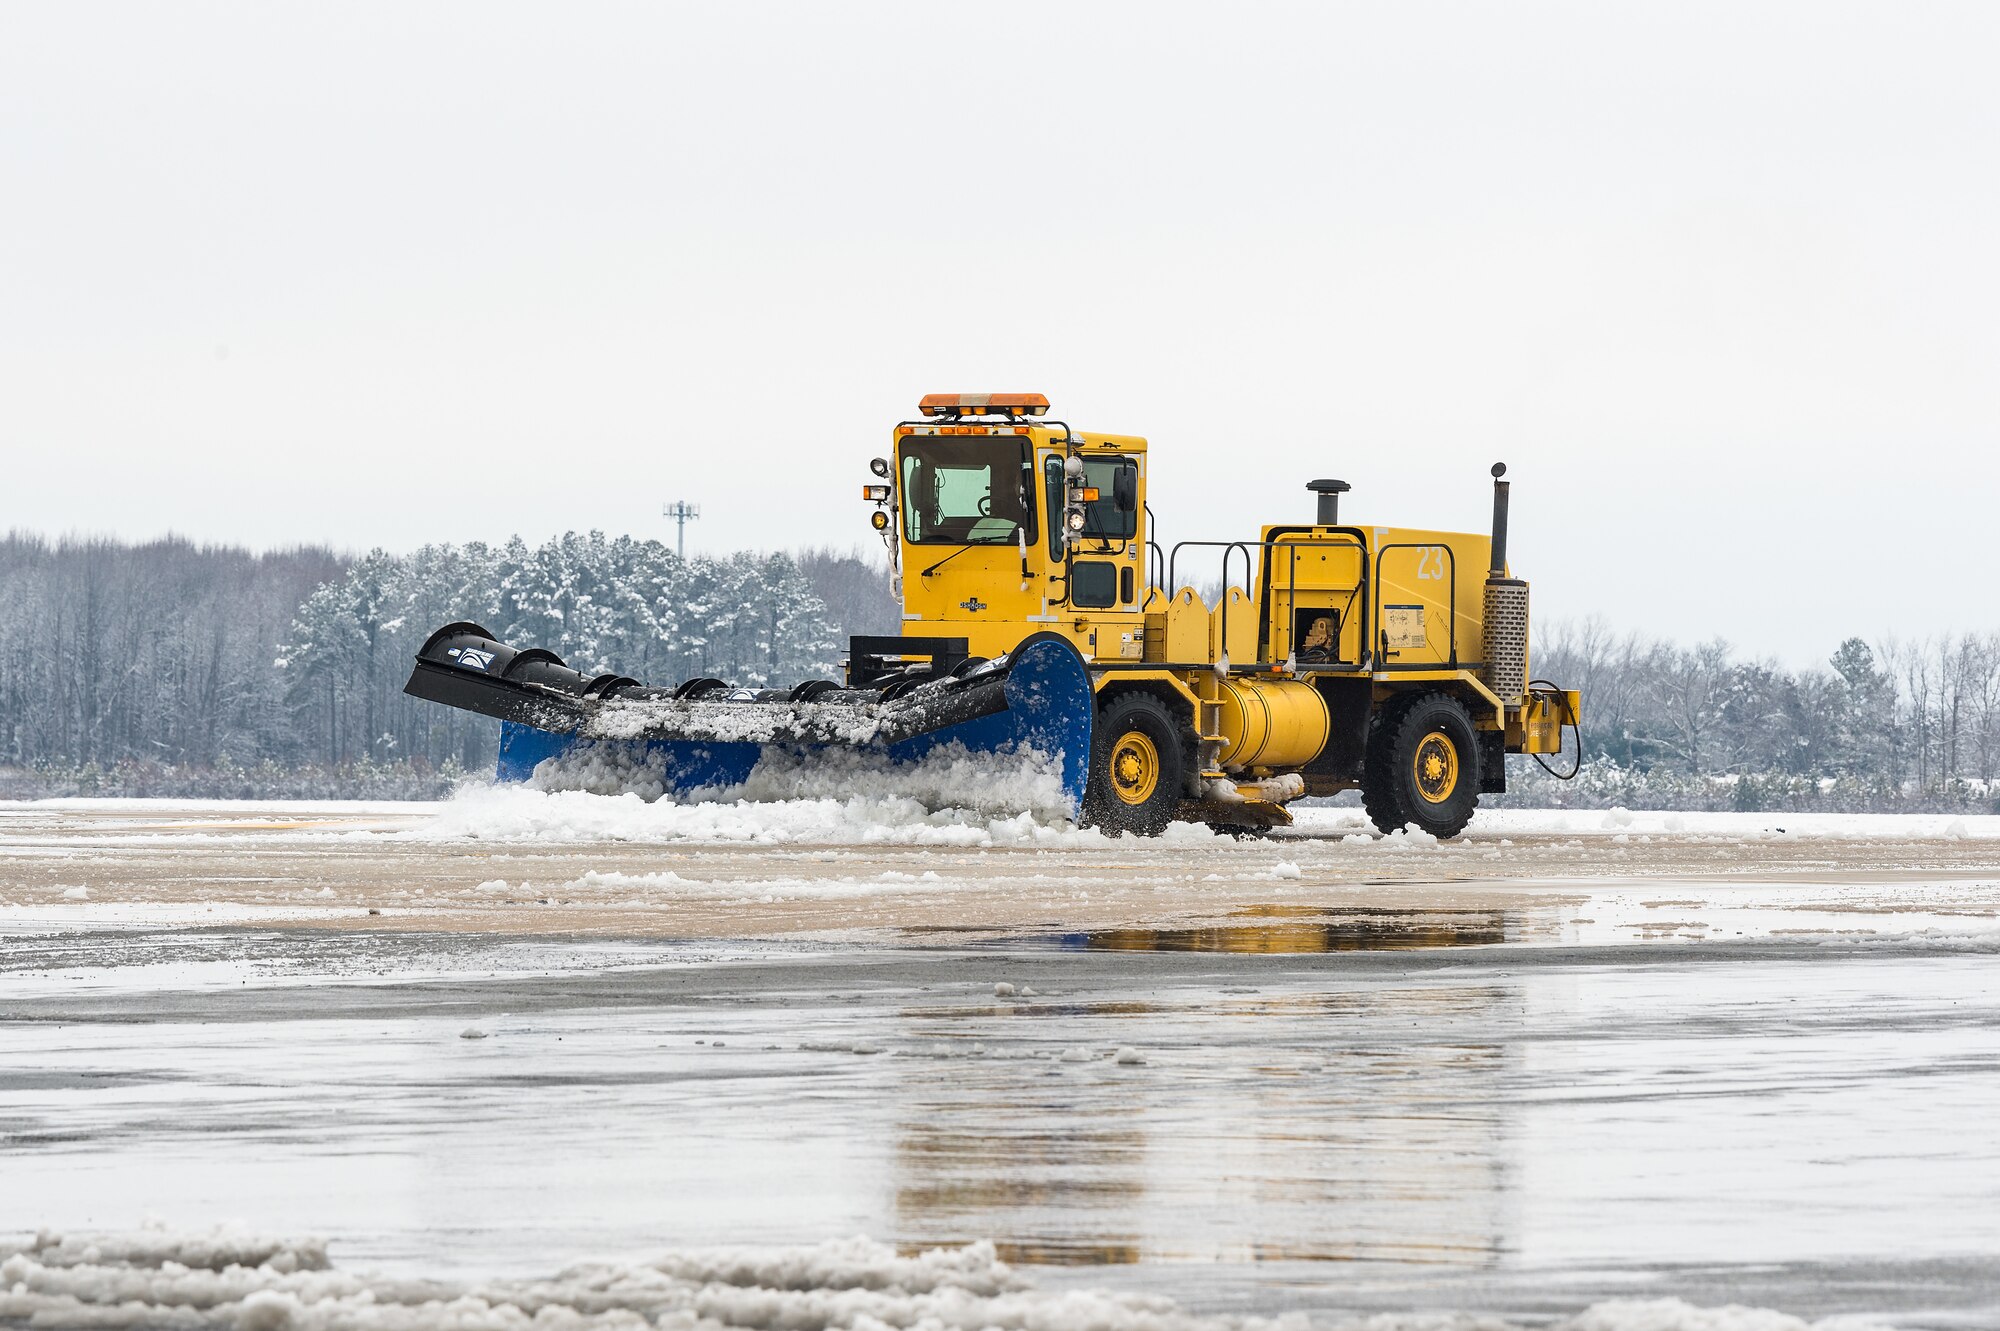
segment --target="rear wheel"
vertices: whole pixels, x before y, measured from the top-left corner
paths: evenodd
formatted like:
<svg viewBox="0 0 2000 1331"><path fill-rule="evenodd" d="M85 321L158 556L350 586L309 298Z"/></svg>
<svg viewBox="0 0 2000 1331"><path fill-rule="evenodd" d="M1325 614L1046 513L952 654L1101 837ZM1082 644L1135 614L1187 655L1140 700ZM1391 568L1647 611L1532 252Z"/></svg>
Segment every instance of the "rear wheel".
<svg viewBox="0 0 2000 1331"><path fill-rule="evenodd" d="M1440 838L1456 836L1470 822L1478 800L1478 751L1474 728L1462 704L1444 693L1428 693L1388 706L1378 713L1368 740L1362 787L1364 807L1374 825L1385 834L1411 825Z"/></svg>
<svg viewBox="0 0 2000 1331"><path fill-rule="evenodd" d="M1093 731L1089 776L1083 804L1083 821L1111 832L1127 831L1142 835L1158 835L1168 826L1182 800L1186 771L1186 750L1181 726L1166 705L1148 693L1125 693L1109 701L1099 711Z"/></svg>

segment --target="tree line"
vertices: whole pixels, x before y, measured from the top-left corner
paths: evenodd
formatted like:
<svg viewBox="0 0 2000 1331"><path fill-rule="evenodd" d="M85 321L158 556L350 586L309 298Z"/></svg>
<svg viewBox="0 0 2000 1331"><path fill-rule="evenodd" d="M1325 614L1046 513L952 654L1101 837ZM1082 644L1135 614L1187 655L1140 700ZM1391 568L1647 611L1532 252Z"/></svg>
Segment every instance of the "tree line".
<svg viewBox="0 0 2000 1331"><path fill-rule="evenodd" d="M473 620L514 645L548 647L583 672L614 670L655 684L708 675L755 687L834 677L849 633L896 633L900 614L880 558L825 549L682 559L661 542L573 533L542 543L440 545L350 558L316 546L260 554L172 539L141 543L12 534L0 540L0 795L87 794L430 796L494 762L496 723L402 695L411 660L426 634L450 620ZM1964 633L1917 641L1845 639L1823 665L1797 669L1736 653L1720 640L1689 646L1624 631L1596 619L1536 625L1534 674L1582 692L1585 768L1576 783L1557 783L1524 759L1511 765L1509 802L1699 808L1993 809L2000 771L2000 633Z"/></svg>
<svg viewBox="0 0 2000 1331"><path fill-rule="evenodd" d="M174 540L136 544L90 538L52 541L15 532L0 542L0 795L95 793L198 795L419 795L443 792L462 774L491 768L497 744L497 723L402 694L412 659L427 634L448 621L471 620L513 645L546 647L588 674L612 669L653 684L709 675L752 686L837 676L848 632L893 632L898 620L885 580L859 555L828 550L682 558L660 542L571 533L543 543L431 545L406 555L377 550L350 560L318 547L259 554Z"/></svg>
<svg viewBox="0 0 2000 1331"><path fill-rule="evenodd" d="M1580 691L1586 767L1568 791L1529 768L1520 784L1531 802L1622 803L1629 807L1881 810L2000 810L2000 633L1960 633L1915 640L1846 638L1823 665L1790 670L1773 661L1741 657L1720 639L1688 646L1613 627L1596 617L1537 628L1533 674Z"/></svg>

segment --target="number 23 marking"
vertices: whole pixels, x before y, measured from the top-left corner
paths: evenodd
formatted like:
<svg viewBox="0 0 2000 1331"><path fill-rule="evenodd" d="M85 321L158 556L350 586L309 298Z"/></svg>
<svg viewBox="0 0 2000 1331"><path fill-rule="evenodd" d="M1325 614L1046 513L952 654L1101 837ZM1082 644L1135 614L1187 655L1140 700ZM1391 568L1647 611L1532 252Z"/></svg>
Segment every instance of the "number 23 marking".
<svg viewBox="0 0 2000 1331"><path fill-rule="evenodd" d="M1421 580L1447 580L1447 560L1445 548L1441 546L1423 546L1416 548L1417 558L1416 579Z"/></svg>

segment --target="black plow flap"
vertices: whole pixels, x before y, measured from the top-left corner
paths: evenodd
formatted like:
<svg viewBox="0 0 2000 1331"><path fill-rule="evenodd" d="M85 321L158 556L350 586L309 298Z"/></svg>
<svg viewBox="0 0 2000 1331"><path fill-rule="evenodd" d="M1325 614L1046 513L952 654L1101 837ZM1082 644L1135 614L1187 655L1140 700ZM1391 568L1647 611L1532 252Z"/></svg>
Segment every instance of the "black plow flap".
<svg viewBox="0 0 2000 1331"><path fill-rule="evenodd" d="M673 740L731 743L861 746L891 743L1007 709L1002 670L991 669L918 683L899 692L820 686L791 692L732 689L716 680L691 681L677 689L648 688L616 673L585 677L546 649L515 649L499 642L480 625L459 622L438 629L420 649L404 692L419 698L548 731L604 740Z"/></svg>

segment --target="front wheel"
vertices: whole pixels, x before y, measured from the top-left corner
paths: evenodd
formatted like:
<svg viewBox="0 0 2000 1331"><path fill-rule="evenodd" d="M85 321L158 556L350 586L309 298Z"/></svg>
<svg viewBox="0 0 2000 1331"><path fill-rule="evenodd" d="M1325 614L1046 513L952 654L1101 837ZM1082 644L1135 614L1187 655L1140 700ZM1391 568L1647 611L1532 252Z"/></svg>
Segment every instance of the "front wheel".
<svg viewBox="0 0 2000 1331"><path fill-rule="evenodd" d="M1165 831L1183 798L1186 768L1182 729L1166 705L1150 694L1126 693L1108 702L1099 712L1093 731L1089 772L1083 805L1083 822L1108 831L1153 836Z"/></svg>
<svg viewBox="0 0 2000 1331"><path fill-rule="evenodd" d="M1477 803L1479 763L1476 736L1466 709L1455 699L1443 693L1425 693L1401 705L1392 705L1379 714L1368 738L1362 788L1364 807L1374 825L1385 834L1411 825L1439 838L1455 837L1470 822Z"/></svg>

